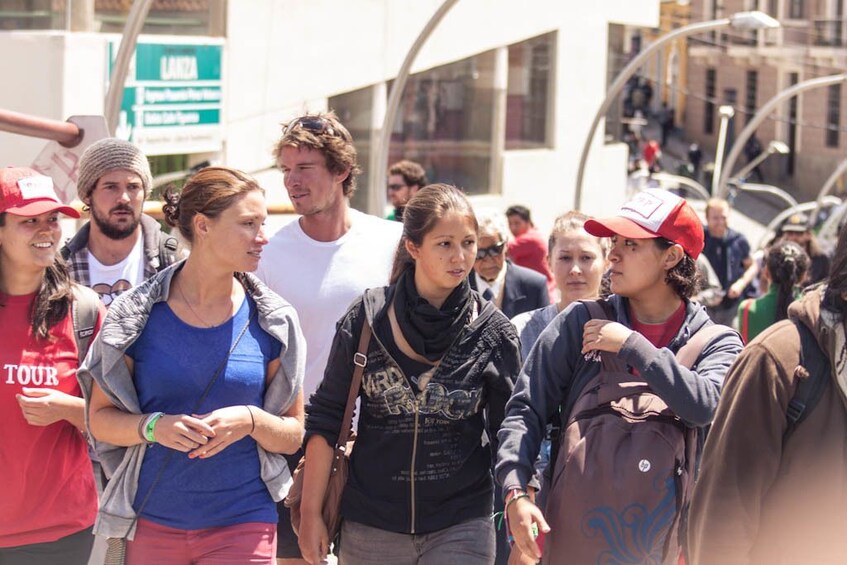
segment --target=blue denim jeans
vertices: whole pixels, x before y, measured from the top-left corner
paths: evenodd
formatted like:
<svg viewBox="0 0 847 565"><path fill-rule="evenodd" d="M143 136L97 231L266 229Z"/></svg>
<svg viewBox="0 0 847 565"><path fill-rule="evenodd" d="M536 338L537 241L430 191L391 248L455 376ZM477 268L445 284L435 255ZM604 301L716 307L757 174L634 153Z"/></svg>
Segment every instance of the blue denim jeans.
<svg viewBox="0 0 847 565"><path fill-rule="evenodd" d="M494 561L495 549L494 528L491 518L479 518L457 524L442 530L423 534L405 534L392 532L345 520L342 524L340 542L339 565L363 565L377 563L389 563L395 565L489 565Z"/></svg>

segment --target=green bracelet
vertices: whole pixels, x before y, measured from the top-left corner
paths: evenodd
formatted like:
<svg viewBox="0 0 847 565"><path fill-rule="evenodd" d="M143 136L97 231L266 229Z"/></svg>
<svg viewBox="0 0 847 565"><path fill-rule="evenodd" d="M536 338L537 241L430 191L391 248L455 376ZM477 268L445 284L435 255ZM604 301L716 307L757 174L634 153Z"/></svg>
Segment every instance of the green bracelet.
<svg viewBox="0 0 847 565"><path fill-rule="evenodd" d="M504 509L504 513L507 513L510 506L518 500L521 499L525 498L529 499L531 498L529 494L525 493L521 493L512 497L506 504Z"/></svg>
<svg viewBox="0 0 847 565"><path fill-rule="evenodd" d="M151 443L156 443L154 432L155 425L157 422L164 414L163 412L156 412L147 419L144 430L144 436L147 441Z"/></svg>

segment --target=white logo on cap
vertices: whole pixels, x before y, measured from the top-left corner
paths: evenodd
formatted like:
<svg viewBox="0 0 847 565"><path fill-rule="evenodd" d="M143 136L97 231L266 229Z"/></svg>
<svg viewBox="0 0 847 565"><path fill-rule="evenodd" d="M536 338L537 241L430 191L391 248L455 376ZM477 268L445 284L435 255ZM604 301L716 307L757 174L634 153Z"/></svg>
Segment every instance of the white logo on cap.
<svg viewBox="0 0 847 565"><path fill-rule="evenodd" d="M619 215L635 222L647 229L654 232L658 232L663 223L680 203L681 198L669 192L662 190L645 190L636 195L633 199L622 206Z"/></svg>
<svg viewBox="0 0 847 565"><path fill-rule="evenodd" d="M41 199L46 198L57 202L57 198L53 186L53 182L51 178L46 176L35 176L26 178L19 179L17 183L21 193L22 199L26 200Z"/></svg>

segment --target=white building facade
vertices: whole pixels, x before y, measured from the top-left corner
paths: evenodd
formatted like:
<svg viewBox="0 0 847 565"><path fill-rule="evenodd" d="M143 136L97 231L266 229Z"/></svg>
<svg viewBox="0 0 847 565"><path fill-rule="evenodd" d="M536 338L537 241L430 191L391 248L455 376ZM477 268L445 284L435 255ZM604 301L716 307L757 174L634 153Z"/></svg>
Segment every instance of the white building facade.
<svg viewBox="0 0 847 565"><path fill-rule="evenodd" d="M593 116L606 93L609 25L657 26L659 0L609 0L597 3L574 3L551 0L459 0L426 42L412 68L392 133L389 162L406 157L423 163L431 181L456 183L483 204L502 208L519 203L529 206L541 227L548 227L555 216L572 208L579 155ZM131 75L126 83L136 98L125 98L124 136L131 125L147 155L164 159L186 148L180 162L187 166L206 160L253 172L268 191L271 201L286 200L280 173L273 168L271 150L284 122L306 111L335 110L354 135L364 171L353 205L376 213L382 175L374 175L373 162L391 84L416 37L441 4L438 0L240 0L224 3L223 36L141 35L138 49L177 57L161 65L158 76ZM119 34L53 30L0 30L0 68L15 87L0 89L0 108L61 120L77 114L102 114L109 73L109 54ZM600 132L594 140L586 172L583 210L595 214L611 213L623 200L626 182L626 148L620 144L605 145ZM31 163L46 142L0 132L1 165ZM199 50L206 54L196 68L186 59ZM219 52L219 75L214 74L214 52ZM161 129L171 125L176 141ZM179 129L194 127L192 137Z"/></svg>

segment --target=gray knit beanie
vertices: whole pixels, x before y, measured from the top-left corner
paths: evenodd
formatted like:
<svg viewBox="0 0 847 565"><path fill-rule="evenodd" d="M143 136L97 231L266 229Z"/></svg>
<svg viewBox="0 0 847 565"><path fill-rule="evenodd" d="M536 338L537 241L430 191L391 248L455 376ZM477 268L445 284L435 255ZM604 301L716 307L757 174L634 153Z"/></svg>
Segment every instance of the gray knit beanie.
<svg viewBox="0 0 847 565"><path fill-rule="evenodd" d="M152 184L152 177L148 160L138 147L127 141L116 138L105 138L94 143L85 150L80 160L77 187L78 196L82 200L86 199L95 187L98 180L107 172L118 169L128 170L136 174L141 178L145 195L148 195Z"/></svg>

